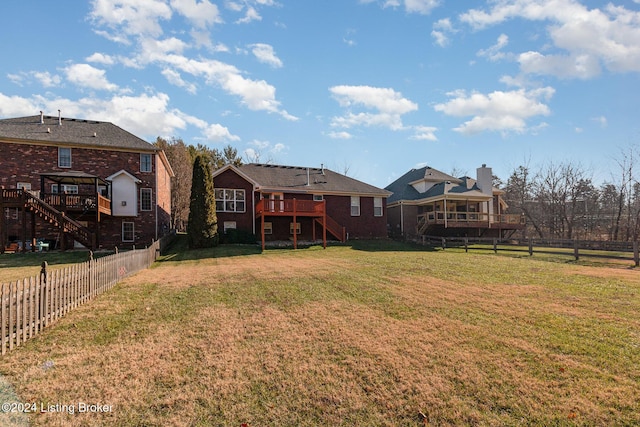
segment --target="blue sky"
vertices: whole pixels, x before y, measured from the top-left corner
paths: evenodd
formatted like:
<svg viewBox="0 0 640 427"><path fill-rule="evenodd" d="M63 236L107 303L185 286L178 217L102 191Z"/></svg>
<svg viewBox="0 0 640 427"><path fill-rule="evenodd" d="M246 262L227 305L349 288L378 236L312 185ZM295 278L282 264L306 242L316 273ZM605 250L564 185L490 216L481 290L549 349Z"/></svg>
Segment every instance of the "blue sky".
<svg viewBox="0 0 640 427"><path fill-rule="evenodd" d="M231 143L248 160L303 166L326 166L382 188L413 167L426 164L443 171L475 176L475 168L486 162L503 181L518 166L526 163L535 169L549 162L575 162L591 173L596 183L610 179L621 150L640 142L640 1L502 0L467 2L448 0L225 0L98 0L83 2L20 0L1 3L3 59L0 65L0 118L46 114L109 121L151 142L158 136L182 138L188 145L200 143L219 148Z"/></svg>

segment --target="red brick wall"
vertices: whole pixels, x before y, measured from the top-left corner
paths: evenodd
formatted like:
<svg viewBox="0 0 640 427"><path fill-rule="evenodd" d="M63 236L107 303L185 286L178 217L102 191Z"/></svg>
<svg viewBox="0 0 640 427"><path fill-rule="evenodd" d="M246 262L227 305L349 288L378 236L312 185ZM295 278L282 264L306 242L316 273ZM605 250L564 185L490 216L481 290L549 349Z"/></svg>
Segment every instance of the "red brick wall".
<svg viewBox="0 0 640 427"><path fill-rule="evenodd" d="M17 182L29 182L33 191L40 191L40 173L79 171L95 175L103 179L121 170L125 170L142 181L137 188L152 188L152 202L157 200L160 205L158 212L158 224L167 223L170 210L170 194L163 194L170 188L168 173L157 156L151 152L153 165L152 172L140 172L140 152L71 147L72 163L70 168L58 168L58 150L57 146L0 142L0 160L2 164L0 171L0 184L6 188L16 188ZM113 217L105 215L101 216L99 244L104 247L136 245L140 247L149 244L156 236L156 209L141 212L138 206L138 217ZM135 234L135 242L122 243L122 221L134 222ZM55 238L55 236L41 236L40 234L47 233L47 228L38 223L37 237ZM158 188L161 192L159 197L156 190L156 169L158 176ZM45 192L51 192L51 182L47 182ZM93 218L77 218L83 220L93 221ZM96 227L92 222L89 227ZM80 186L79 191L84 191ZM91 187L88 191L94 191Z"/></svg>
<svg viewBox="0 0 640 427"><path fill-rule="evenodd" d="M237 229L252 233L254 232L253 225L253 216L254 206L252 202L252 196L253 188L252 184L247 181L232 170L228 169L214 178L214 189L244 189L246 202L244 213L225 212L216 212L218 221L218 229L221 234L224 230L224 221L235 221ZM256 234L260 233L256 229Z"/></svg>

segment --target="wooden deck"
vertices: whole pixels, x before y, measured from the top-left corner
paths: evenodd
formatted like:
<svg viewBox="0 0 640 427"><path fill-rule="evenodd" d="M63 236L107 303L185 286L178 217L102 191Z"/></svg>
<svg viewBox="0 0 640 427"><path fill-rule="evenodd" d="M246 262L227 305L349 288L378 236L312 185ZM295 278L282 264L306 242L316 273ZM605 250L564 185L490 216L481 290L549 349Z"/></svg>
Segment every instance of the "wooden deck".
<svg viewBox="0 0 640 427"><path fill-rule="evenodd" d="M325 212L325 205L324 201L299 200L293 199L274 200L272 199L261 199L256 205L256 215L259 219L260 216L294 216L292 215L300 216L321 217Z"/></svg>

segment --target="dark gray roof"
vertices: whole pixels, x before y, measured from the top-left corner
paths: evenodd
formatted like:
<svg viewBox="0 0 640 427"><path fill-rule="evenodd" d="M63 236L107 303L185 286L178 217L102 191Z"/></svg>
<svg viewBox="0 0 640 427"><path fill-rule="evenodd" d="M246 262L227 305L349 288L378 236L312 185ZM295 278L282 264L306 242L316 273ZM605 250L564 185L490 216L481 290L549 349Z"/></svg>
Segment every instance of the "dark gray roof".
<svg viewBox="0 0 640 427"><path fill-rule="evenodd" d="M78 171L66 171L62 172L55 172L41 173L40 176L60 184L94 184L96 183L106 185L106 181L99 177L84 172Z"/></svg>
<svg viewBox="0 0 640 427"><path fill-rule="evenodd" d="M109 122L67 118L62 117L59 125L59 118L55 116L43 116L44 123L41 123L41 115L4 119L0 120L0 140L15 140L48 143L55 145L98 147L108 149L129 149L139 151L158 151L153 145Z"/></svg>
<svg viewBox="0 0 640 427"><path fill-rule="evenodd" d="M313 168L253 163L239 166L238 170L252 180L257 185L263 189L280 189L286 191L323 194L328 193L342 193L372 195L383 197L390 196L389 192L350 177L332 171L326 168Z"/></svg>
<svg viewBox="0 0 640 427"><path fill-rule="evenodd" d="M385 189L393 193L387 203L391 203L402 200L419 200L449 194L455 194L473 196L483 196L478 188L474 179L467 177L457 178L427 166L420 168L411 170L386 187ZM438 182L423 193L419 192L410 184L422 180Z"/></svg>

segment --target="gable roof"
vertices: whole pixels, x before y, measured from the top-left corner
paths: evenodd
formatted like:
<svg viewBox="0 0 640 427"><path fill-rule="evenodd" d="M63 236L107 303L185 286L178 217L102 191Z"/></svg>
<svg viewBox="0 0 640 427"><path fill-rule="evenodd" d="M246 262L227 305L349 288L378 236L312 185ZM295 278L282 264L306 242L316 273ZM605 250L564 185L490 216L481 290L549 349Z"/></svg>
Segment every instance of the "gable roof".
<svg viewBox="0 0 640 427"><path fill-rule="evenodd" d="M31 142L55 145L87 147L111 149L122 149L151 152L160 151L157 147L111 123L107 122L40 115L5 119L0 120L0 140L4 140L16 142Z"/></svg>
<svg viewBox="0 0 640 427"><path fill-rule="evenodd" d="M388 200L389 204L401 201L414 201L442 197L447 195L458 196L462 196L466 198L479 198L486 199L490 198L478 188L476 180L469 177L456 178L452 176L427 166L420 168L411 170L386 187L385 189L393 193ZM422 193L415 189L412 184L424 181L437 182L426 191Z"/></svg>
<svg viewBox="0 0 640 427"><path fill-rule="evenodd" d="M381 197L387 197L392 194L387 191L347 176L337 173L326 168L318 168L265 164L252 163L239 166L228 165L214 172L214 177L229 169L233 169L241 176L249 181L258 189L262 191L295 192L303 193L322 194L363 195Z"/></svg>

